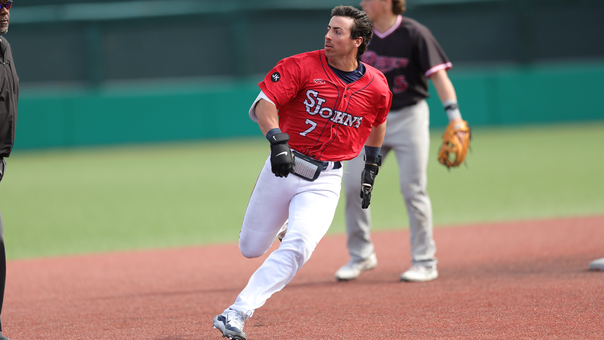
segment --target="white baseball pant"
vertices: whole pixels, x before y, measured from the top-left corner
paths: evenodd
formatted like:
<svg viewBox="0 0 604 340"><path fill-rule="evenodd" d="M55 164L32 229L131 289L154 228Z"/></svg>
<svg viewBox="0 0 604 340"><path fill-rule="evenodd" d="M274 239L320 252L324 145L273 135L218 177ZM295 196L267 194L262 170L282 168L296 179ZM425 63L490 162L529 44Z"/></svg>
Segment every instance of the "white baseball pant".
<svg viewBox="0 0 604 340"><path fill-rule="evenodd" d="M333 162L313 183L292 174L285 178L276 177L271 171L270 157L265 163L249 201L244 218L239 241L239 247L243 256L250 258L259 257L268 251L285 221L289 219L288 231L279 248L272 252L251 277L247 285L229 308L240 311L251 317L255 309L261 307L272 295L285 287L294 277L297 272L309 259L314 250L329 229L334 217L341 189L342 168L332 170Z"/></svg>

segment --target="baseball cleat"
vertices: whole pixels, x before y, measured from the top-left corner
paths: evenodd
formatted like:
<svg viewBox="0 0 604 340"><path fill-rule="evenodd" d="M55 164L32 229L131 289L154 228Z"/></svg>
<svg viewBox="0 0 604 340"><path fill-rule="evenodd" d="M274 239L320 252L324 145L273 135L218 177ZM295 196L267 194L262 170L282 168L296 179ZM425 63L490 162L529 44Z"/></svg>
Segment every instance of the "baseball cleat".
<svg viewBox="0 0 604 340"><path fill-rule="evenodd" d="M247 336L243 331L245 320L246 319L242 313L238 311L231 309L227 309L226 311L218 315L213 318L213 327L221 331L223 335L222 338L228 338L232 340L247 340Z"/></svg>
<svg viewBox="0 0 604 340"><path fill-rule="evenodd" d="M592 261L590 264L590 270L593 271L604 271L604 258L603 258Z"/></svg>
<svg viewBox="0 0 604 340"><path fill-rule="evenodd" d="M281 228L277 236L277 238L281 243L286 234L288 229L288 221L286 221Z"/></svg>
<svg viewBox="0 0 604 340"><path fill-rule="evenodd" d="M365 260L360 260L353 258L345 265L338 270L335 274L335 278L340 281L344 281L351 280L356 278L364 271L372 269L377 266L377 259L374 253L369 258Z"/></svg>
<svg viewBox="0 0 604 340"><path fill-rule="evenodd" d="M401 281L418 282L422 282L434 280L438 277L438 272L435 266L430 266L428 267L420 265L413 265L410 269L403 273L400 277Z"/></svg>

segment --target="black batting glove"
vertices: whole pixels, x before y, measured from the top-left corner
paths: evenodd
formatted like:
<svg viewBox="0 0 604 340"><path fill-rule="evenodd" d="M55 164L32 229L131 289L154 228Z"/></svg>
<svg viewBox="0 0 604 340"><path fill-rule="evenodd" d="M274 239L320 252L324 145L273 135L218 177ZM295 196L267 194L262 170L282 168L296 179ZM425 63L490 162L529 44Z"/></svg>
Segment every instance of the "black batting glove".
<svg viewBox="0 0 604 340"><path fill-rule="evenodd" d="M275 176L280 177L287 177L289 173L293 171L294 169L293 157L289 146L287 142L289 141L289 135L286 133L276 133L268 139L271 144L271 155L270 159L271 163L271 169Z"/></svg>
<svg viewBox="0 0 604 340"><path fill-rule="evenodd" d="M380 155L377 157L373 157L365 156L365 167L361 175L361 191L360 196L362 199L362 209L366 209L370 206L371 195L374 183L375 177L377 176L382 160L382 156Z"/></svg>

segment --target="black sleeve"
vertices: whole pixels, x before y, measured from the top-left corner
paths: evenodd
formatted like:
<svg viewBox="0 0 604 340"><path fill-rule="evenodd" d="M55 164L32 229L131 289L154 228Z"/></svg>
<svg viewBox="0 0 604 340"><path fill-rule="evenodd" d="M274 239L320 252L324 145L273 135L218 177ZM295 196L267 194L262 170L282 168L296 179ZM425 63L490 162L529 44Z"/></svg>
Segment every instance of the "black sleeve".
<svg viewBox="0 0 604 340"><path fill-rule="evenodd" d="M431 69L436 66L448 64L449 61L445 53L435 38L427 27L419 25L415 35L416 43L413 45L416 46L416 55L420 68L424 75ZM450 68L450 65L445 68Z"/></svg>

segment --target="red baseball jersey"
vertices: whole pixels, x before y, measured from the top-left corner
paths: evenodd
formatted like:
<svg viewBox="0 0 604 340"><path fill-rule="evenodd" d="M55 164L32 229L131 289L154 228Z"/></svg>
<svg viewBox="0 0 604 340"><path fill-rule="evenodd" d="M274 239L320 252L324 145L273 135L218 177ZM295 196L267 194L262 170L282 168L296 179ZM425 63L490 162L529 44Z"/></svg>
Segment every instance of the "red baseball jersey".
<svg viewBox="0 0 604 340"><path fill-rule="evenodd" d="M276 65L259 84L260 88L275 104L278 110L280 130L289 134L290 138L289 144L292 149L322 161L343 161L352 159L360 153L373 127L384 123L393 99L385 77L379 70L365 64L366 72L359 80L347 85L330 69L323 49L285 58Z"/></svg>

